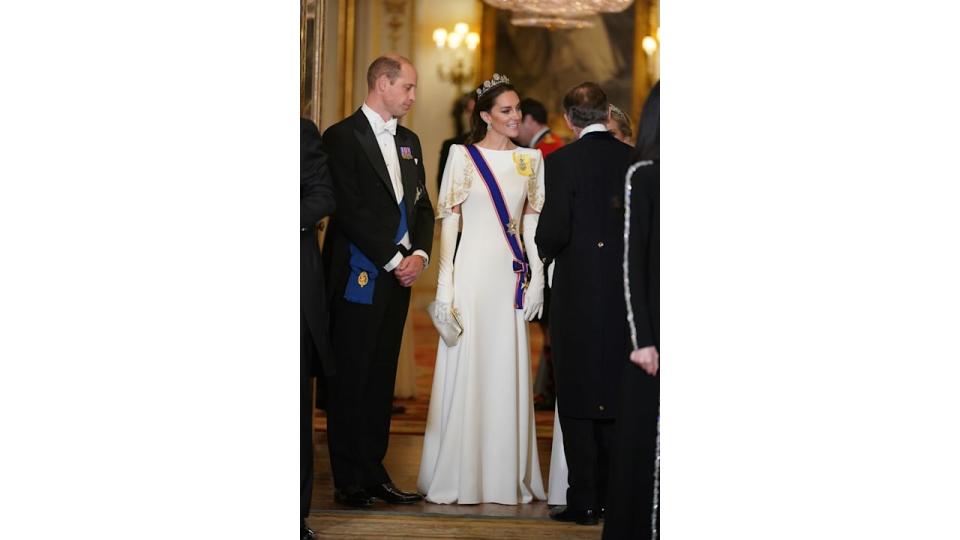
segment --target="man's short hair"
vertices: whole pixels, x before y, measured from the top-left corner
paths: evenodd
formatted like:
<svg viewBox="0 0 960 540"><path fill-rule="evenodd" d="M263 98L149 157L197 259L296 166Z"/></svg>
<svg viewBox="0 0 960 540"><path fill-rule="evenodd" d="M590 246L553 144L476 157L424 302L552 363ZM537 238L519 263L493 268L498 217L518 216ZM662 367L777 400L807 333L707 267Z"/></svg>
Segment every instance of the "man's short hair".
<svg viewBox="0 0 960 540"><path fill-rule="evenodd" d="M532 116L534 120L540 124L545 125L547 124L547 111L542 103L532 98L525 98L520 101L520 107L523 117L528 116Z"/></svg>
<svg viewBox="0 0 960 540"><path fill-rule="evenodd" d="M391 83L395 82L400 73L403 63L412 64L409 60L401 56L392 54L378 57L370 65L367 72L367 76L368 90L373 90L377 81L382 75L386 75Z"/></svg>
<svg viewBox="0 0 960 540"><path fill-rule="evenodd" d="M563 107L572 124L579 128L584 128L592 124L598 123L605 124L609 116L609 104L606 95L597 83L584 82L570 90L563 98Z"/></svg>

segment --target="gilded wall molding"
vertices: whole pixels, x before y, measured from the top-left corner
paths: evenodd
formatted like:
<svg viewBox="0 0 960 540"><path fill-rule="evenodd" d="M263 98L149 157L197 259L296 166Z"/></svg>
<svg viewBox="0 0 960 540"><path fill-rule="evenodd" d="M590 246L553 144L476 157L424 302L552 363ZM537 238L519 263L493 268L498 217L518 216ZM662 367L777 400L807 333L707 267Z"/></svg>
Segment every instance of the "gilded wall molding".
<svg viewBox="0 0 960 540"><path fill-rule="evenodd" d="M384 14L382 18L382 35L386 36L386 48L391 51L398 51L408 56L411 49L411 26L409 22L413 3L406 0L382 0L382 7Z"/></svg>
<svg viewBox="0 0 960 540"><path fill-rule="evenodd" d="M300 40L300 116L310 119L320 126L322 98L322 69L323 65L325 13L324 2L320 0L301 0Z"/></svg>
<svg viewBox="0 0 960 540"><path fill-rule="evenodd" d="M356 40L356 0L346 0L341 3L339 26L339 32L340 54L339 63L342 68L341 77L342 90L340 110L344 118L353 113L354 90L354 71Z"/></svg>
<svg viewBox="0 0 960 540"><path fill-rule="evenodd" d="M649 74L649 63L642 45L643 37L649 33L649 25L650 13L649 4L651 0L637 0L635 4L635 34L634 38L633 93L630 112L630 118L634 121L639 118L643 103L652 85Z"/></svg>

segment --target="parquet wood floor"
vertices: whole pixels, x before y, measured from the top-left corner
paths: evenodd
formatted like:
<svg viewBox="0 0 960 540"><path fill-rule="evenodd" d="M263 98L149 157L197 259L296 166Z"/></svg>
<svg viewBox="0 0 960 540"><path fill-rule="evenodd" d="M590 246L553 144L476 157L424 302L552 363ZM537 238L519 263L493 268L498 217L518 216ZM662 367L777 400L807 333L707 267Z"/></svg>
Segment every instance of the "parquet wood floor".
<svg viewBox="0 0 960 540"><path fill-rule="evenodd" d="M369 510L350 509L333 502L333 489L325 433L318 433L315 459L317 466L312 510L309 522L314 529L321 533L321 538L412 538L541 539L600 539L601 528L554 522L548 518L549 509L545 501L513 506L493 504L463 505L438 505L424 502L412 505L389 505L381 503ZM423 438L419 435L392 434L385 465L398 487L411 491L415 490ZM538 439L538 446L542 473L547 479L550 453L550 439Z"/></svg>
<svg viewBox="0 0 960 540"><path fill-rule="evenodd" d="M313 504L309 524L324 538L352 538L356 539L405 538L542 539L600 539L601 528L554 522L548 518L549 509L545 501L513 506L490 504L466 505L438 505L425 502L413 505L392 505L380 504L369 510L359 510L341 506L333 502L333 488L326 442L326 419L322 411L316 414L316 471ZM433 289L417 285L414 289L412 303L414 308L408 321L414 328L414 347L417 366L417 394L415 399L396 401L407 408L407 413L393 417L390 443L385 464L396 485L404 490L415 491L438 336L423 309L433 296ZM553 418L553 411L539 411L536 415L540 463L544 481L548 478ZM538 325L532 323L530 330L532 369L535 374L542 342L542 334ZM427 276L427 281L436 282L436 276Z"/></svg>

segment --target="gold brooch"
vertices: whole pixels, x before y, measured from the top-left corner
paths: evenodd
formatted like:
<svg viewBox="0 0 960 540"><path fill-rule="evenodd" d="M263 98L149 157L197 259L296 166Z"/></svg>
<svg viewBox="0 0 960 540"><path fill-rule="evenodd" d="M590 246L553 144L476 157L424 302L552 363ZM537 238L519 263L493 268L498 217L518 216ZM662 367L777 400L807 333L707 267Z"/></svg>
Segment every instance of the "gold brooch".
<svg viewBox="0 0 960 540"><path fill-rule="evenodd" d="M518 223L516 219L508 221L507 228L509 234L515 235L515 236L519 234L519 227Z"/></svg>
<svg viewBox="0 0 960 540"><path fill-rule="evenodd" d="M357 282L361 288L365 287L369 282L369 280L368 275L366 271L361 271L358 276Z"/></svg>
<svg viewBox="0 0 960 540"><path fill-rule="evenodd" d="M515 152L513 155L513 159L518 173L522 176L532 177L534 174L532 167L531 159L528 154L521 152Z"/></svg>

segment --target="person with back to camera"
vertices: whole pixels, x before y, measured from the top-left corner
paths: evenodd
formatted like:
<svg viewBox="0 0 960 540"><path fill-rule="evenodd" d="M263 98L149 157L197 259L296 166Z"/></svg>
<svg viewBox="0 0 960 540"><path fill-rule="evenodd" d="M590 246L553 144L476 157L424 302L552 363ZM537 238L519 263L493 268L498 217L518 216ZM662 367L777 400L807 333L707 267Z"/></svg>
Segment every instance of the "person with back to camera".
<svg viewBox="0 0 960 540"><path fill-rule="evenodd" d="M550 329L557 388L557 409L568 473L566 505L551 512L552 519L596 526L606 503L606 488L609 476L610 449L618 412L617 391L624 357L629 351L622 279L623 247L623 177L629 163L631 148L614 138L606 128L609 107L606 95L596 83L585 82L571 89L563 99L564 117L578 139L553 153L545 160L546 200L535 239L541 255L555 259L551 300Z"/></svg>
<svg viewBox="0 0 960 540"><path fill-rule="evenodd" d="M638 138L633 164L625 176L626 230L624 288L633 351L624 360L624 368L620 391L620 412L610 488L610 501L603 534L604 540L639 539L659 538L659 447L658 443L660 339L659 295L659 81L647 98L638 130Z"/></svg>

